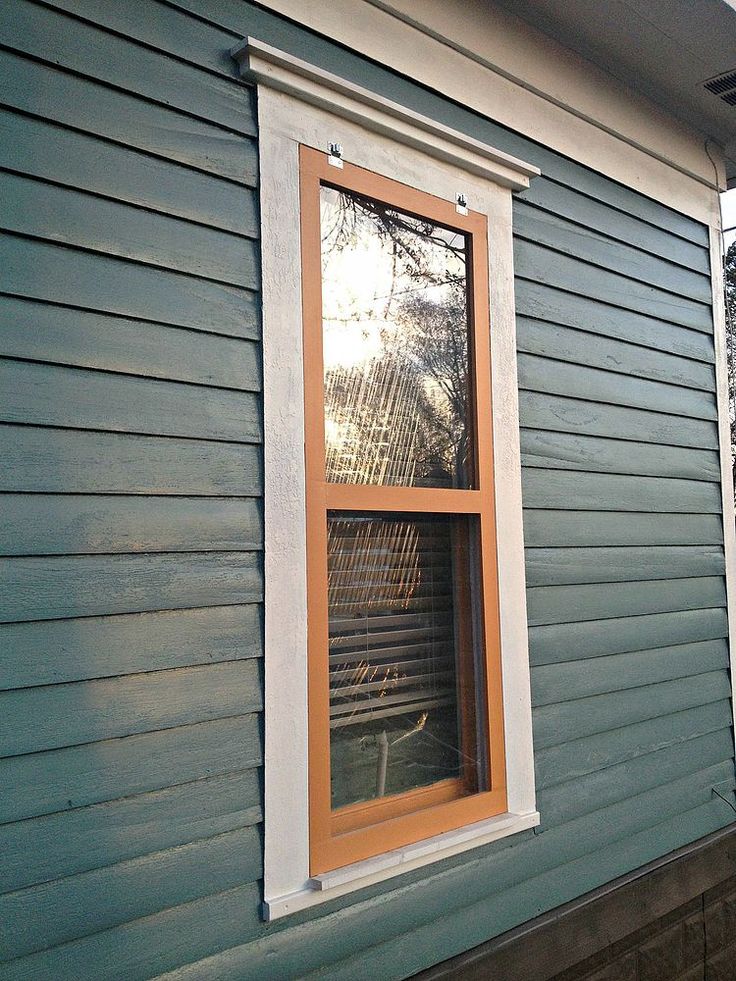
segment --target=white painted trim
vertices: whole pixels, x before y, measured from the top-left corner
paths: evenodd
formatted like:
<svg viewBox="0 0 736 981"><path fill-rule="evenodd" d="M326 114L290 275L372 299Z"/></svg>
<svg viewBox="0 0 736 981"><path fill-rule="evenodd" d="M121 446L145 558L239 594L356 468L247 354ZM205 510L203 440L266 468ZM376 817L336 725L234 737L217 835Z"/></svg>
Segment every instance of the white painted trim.
<svg viewBox="0 0 736 981"><path fill-rule="evenodd" d="M303 357L302 353L298 155L296 145L286 144L283 135L270 129L267 122L268 98L265 92L259 102L260 130L259 134L263 320L265 596L264 630L265 634L264 857L264 887L266 899L290 893L305 881L309 865L307 757L307 685L306 524L305 509ZM300 883L295 886L294 870L299 870ZM289 812L286 827L281 819Z"/></svg>
<svg viewBox="0 0 736 981"><path fill-rule="evenodd" d="M399 127L398 141L375 130L369 137L361 123L300 99L296 93L261 85L258 95L261 186L264 401L265 533L265 736L264 907L271 919L474 846L537 824L535 797L521 495L521 468L513 279L511 189L405 142L403 124ZM331 878L310 879L308 850L306 568L304 494L305 488L298 161L299 143L326 150L328 142L341 142L346 160L453 202L459 188L465 192L471 209L488 215L494 446L500 611L509 813L479 827L444 835L384 858L361 863L339 884ZM493 148L484 148L486 160L493 161ZM525 165L513 162L521 176Z"/></svg>
<svg viewBox="0 0 736 981"><path fill-rule="evenodd" d="M326 71L253 38L249 38L232 48L231 54L237 60L244 75L258 83L298 97L303 101L327 110L332 114L360 123L365 129L390 136L393 140L413 147L428 155L452 164L466 172L478 175L516 191L529 187L529 178L540 174L539 169L512 156Z"/></svg>
<svg viewBox="0 0 736 981"><path fill-rule="evenodd" d="M468 850L540 825L540 814L536 811L526 814L505 814L392 851L380 856L309 879L309 886L289 895L264 904L266 919L270 921L338 897L352 891L372 885L395 876L462 853Z"/></svg>
<svg viewBox="0 0 736 981"><path fill-rule="evenodd" d="M734 490L729 411L729 389L726 334L725 299L724 293L722 239L720 228L710 228L710 251L716 376L723 521L729 636L730 663L732 687L732 705L734 720L734 737L736 742L736 515L734 507Z"/></svg>
<svg viewBox="0 0 736 981"><path fill-rule="evenodd" d="M419 9L415 0L365 0L371 5L386 12L504 77L517 85L709 186L713 177L712 168L704 152L702 134L672 116L645 96L562 43L536 29L526 21L503 8L483 0L482 14L476 0L423 0Z"/></svg>
<svg viewBox="0 0 736 981"><path fill-rule="evenodd" d="M266 0L264 5L325 36L517 132L709 226L717 222L717 206L711 164L704 149L702 135L673 119L644 97L511 14L482 0L372 0Z"/></svg>

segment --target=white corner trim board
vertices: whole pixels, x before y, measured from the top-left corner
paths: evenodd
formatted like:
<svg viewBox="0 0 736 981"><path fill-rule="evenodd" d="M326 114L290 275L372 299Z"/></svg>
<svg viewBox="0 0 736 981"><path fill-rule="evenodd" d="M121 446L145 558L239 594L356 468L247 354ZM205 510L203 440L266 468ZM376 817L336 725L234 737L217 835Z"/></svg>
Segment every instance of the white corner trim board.
<svg viewBox="0 0 736 981"><path fill-rule="evenodd" d="M723 272L722 234L719 229L710 228L710 251L716 379L722 500L726 587L729 635L730 670L732 685L732 708L734 716L734 738L736 742L736 515L734 511L734 488L729 409L729 389L726 332L725 299Z"/></svg>
<svg viewBox="0 0 736 981"><path fill-rule="evenodd" d="M333 114L359 123L367 130L389 136L428 155L455 165L467 172L487 178L516 191L529 187L529 178L540 174L539 169L516 158L324 70L255 39L250 38L232 49L231 54L238 61L242 72L257 83L296 96L303 101L327 110Z"/></svg>
<svg viewBox="0 0 736 981"><path fill-rule="evenodd" d="M258 79L263 324L265 520L265 715L264 914L273 919L539 824L535 798L522 515L512 236L512 187L526 187L536 168L429 120L253 40L235 52L245 72ZM307 603L299 165L299 144L327 151L330 142L341 143L345 160L452 202L462 190L471 209L488 215L494 452L500 616L508 794L508 813L318 877L310 877L307 752Z"/></svg>

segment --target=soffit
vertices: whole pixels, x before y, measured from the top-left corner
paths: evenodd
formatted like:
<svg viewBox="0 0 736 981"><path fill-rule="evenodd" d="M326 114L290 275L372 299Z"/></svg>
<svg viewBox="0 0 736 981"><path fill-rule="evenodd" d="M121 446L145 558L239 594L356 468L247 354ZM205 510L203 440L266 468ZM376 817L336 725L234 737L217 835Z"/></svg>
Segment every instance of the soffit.
<svg viewBox="0 0 736 981"><path fill-rule="evenodd" d="M728 174L731 181L736 180L736 107L705 88L703 83L719 75L736 70L736 3L731 0L630 0L608 0L604 3L592 3L588 0L493 0L499 5L584 57L649 98L672 115L699 130L722 146L728 158Z"/></svg>

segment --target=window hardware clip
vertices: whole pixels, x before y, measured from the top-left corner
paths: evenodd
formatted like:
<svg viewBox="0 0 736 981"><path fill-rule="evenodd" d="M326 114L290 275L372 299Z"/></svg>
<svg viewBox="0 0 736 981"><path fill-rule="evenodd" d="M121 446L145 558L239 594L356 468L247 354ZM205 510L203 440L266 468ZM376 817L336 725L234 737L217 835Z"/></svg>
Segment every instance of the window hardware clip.
<svg viewBox="0 0 736 981"><path fill-rule="evenodd" d="M468 215L468 203L467 198L465 194L461 192L456 195L456 212L464 216Z"/></svg>
<svg viewBox="0 0 736 981"><path fill-rule="evenodd" d="M341 144L336 142L328 142L328 163L331 165L341 169L343 168L343 159L342 161L343 148Z"/></svg>

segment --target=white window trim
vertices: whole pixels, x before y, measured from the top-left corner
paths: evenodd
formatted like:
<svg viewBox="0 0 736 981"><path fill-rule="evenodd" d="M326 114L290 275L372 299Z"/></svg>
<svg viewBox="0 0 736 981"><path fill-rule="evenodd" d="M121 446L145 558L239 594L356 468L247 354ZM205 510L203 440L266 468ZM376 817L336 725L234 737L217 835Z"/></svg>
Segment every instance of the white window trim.
<svg viewBox="0 0 736 981"><path fill-rule="evenodd" d="M511 211L512 191L526 187L538 169L250 38L233 51L244 75L258 82L263 322L265 519L265 713L264 916L271 920L539 824L535 797L523 541ZM345 160L453 202L461 191L471 207L489 218L489 269L497 537L508 797L508 812L315 877L309 875L307 711L307 601L299 173L298 144L326 150L329 142L341 143Z"/></svg>

